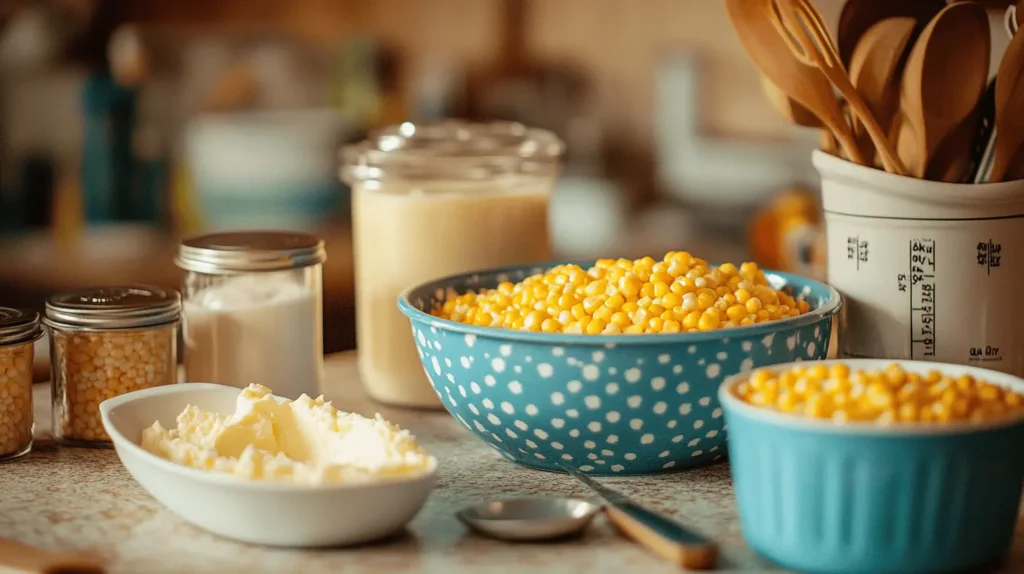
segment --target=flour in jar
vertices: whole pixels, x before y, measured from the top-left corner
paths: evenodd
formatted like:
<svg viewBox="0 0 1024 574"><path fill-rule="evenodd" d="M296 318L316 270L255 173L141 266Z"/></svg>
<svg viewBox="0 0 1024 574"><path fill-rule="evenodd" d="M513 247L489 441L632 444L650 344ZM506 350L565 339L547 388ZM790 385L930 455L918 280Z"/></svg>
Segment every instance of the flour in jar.
<svg viewBox="0 0 1024 574"><path fill-rule="evenodd" d="M265 274L230 277L195 294L183 305L183 332L187 380L191 382L210 382L243 388L253 384L273 387L278 395L294 399L304 393L319 396L322 365L322 325L319 294L308 290L287 276Z"/></svg>

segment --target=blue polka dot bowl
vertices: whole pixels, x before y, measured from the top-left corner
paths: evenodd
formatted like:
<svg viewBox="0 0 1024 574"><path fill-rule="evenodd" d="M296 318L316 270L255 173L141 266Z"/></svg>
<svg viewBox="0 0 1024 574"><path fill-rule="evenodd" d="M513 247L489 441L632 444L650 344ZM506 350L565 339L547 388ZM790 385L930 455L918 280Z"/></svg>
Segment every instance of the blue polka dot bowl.
<svg viewBox="0 0 1024 574"><path fill-rule="evenodd" d="M435 317L428 313L450 295L494 287L504 281L516 282L546 269L535 265L477 272L444 278L408 289L399 297L398 308L410 318L414 340L429 380L445 407L461 424L509 460L542 470L562 471L561 464L592 474L641 474L701 466L720 460L725 454L726 426L716 392L724 377L765 365L826 358L833 320L841 305L838 291L822 283L786 273L764 272L772 285L808 302L811 310L801 316L768 323L709 332L637 335L579 335L517 331L468 325Z"/></svg>

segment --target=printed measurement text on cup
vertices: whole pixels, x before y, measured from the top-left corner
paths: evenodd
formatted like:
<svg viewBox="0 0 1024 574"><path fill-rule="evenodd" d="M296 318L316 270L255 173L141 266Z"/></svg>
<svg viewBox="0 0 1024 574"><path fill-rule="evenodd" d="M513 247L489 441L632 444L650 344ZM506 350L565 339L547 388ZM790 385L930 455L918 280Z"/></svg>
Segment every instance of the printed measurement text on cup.
<svg viewBox="0 0 1024 574"><path fill-rule="evenodd" d="M990 239L986 242L979 242L977 245L977 265L985 267L987 275L991 275L992 269L1000 267L1000 262L1002 254L1001 249L1001 244L995 243Z"/></svg>
<svg viewBox="0 0 1024 574"><path fill-rule="evenodd" d="M936 336L936 291L935 268L936 250L934 240L924 238L922 239L912 239L909 244L909 265L908 272L898 274L897 279L899 292L908 294L910 317L910 358L934 357Z"/></svg>
<svg viewBox="0 0 1024 574"><path fill-rule="evenodd" d="M855 261L857 270L861 269L859 264L868 262L868 255L869 245L867 240L862 240L857 236L849 236L847 246L847 259L850 260Z"/></svg>

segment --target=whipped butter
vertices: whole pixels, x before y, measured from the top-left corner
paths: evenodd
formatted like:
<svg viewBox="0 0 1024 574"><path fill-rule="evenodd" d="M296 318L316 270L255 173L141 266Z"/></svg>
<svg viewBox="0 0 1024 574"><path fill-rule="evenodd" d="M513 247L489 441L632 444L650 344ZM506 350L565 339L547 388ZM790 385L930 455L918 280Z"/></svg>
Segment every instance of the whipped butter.
<svg viewBox="0 0 1024 574"><path fill-rule="evenodd" d="M437 462L421 448L410 433L385 420L378 414L372 419L338 410L321 397L314 399L304 394L294 401L275 398L269 388L259 385L250 385L238 395L235 412L229 415L207 412L190 405L176 418L177 428L166 429L158 421L143 431L141 446L147 451L174 462L198 469L227 473L244 479L311 484L363 482L422 474L433 469Z"/></svg>

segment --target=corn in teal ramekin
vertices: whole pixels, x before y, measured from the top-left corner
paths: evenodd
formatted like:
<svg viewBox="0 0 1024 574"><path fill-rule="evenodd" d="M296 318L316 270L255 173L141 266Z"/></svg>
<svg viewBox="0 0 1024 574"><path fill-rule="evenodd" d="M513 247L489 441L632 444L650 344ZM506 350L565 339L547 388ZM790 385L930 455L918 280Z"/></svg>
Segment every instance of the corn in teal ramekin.
<svg viewBox="0 0 1024 574"><path fill-rule="evenodd" d="M940 573L984 566L999 560L1009 549L1017 519L1024 469L1020 448L1024 441L1024 416L987 423L902 423L886 426L869 423L838 423L790 415L754 406L740 400L731 390L750 373L727 378L718 391L729 431L728 449L742 527L747 541L761 555L784 566L804 571L881 573L888 572ZM854 369L883 369L894 362L915 373L936 370L953 377L964 374L1024 393L1024 379L980 368L926 362L863 359L842 361ZM782 371L796 364L782 364L771 367Z"/></svg>

